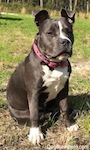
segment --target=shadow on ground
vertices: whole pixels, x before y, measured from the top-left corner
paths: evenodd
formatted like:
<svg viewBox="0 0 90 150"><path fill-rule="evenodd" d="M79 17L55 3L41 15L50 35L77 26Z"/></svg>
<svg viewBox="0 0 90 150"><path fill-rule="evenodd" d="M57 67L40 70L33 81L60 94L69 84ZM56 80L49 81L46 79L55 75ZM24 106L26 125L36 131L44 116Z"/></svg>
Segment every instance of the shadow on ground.
<svg viewBox="0 0 90 150"><path fill-rule="evenodd" d="M87 93L83 94L75 95L76 96L72 95L74 96L70 95L68 101L69 99L69 104L70 108L77 109L75 110L81 111L86 110L86 111L90 110L90 94Z"/></svg>
<svg viewBox="0 0 90 150"><path fill-rule="evenodd" d="M70 117L71 119L73 118L78 114L80 115L83 111L86 112L90 111L90 94L86 93L87 94L74 95L76 96L72 95L74 96L70 95L68 98L69 110ZM60 113L59 108L57 103L55 103L55 100L53 100L49 102L48 103L44 113L42 112L40 112L40 124L44 126L45 130L47 129L45 128L48 128L52 126L52 123L55 123L59 118L60 117ZM0 107L3 109L8 109L7 102L5 103L4 101L4 105L2 104L0 104ZM0 92L3 93L7 91L1 90ZM26 124L29 125L30 127L30 124Z"/></svg>
<svg viewBox="0 0 90 150"><path fill-rule="evenodd" d="M77 95L73 96L75 95L70 95L68 98L68 102L69 108L74 110L74 109L78 111L81 111L86 110L86 111L90 110L90 94L86 93L85 94L81 94ZM54 110L58 109L58 106L55 102L55 100L48 102L47 108L48 107L47 109L49 110L50 109L54 111Z"/></svg>
<svg viewBox="0 0 90 150"><path fill-rule="evenodd" d="M14 17L16 18L10 17L6 17L5 15L5 17L1 15L0 18L1 19L14 21L21 21L23 19L16 17L18 18Z"/></svg>
<svg viewBox="0 0 90 150"><path fill-rule="evenodd" d="M86 112L90 111L90 94L86 93L87 94L74 95L76 96L72 95L74 96L70 95L68 98L69 110L69 114L72 121L74 121L73 119L77 114L80 115L83 111ZM60 113L59 108L57 104L55 106L55 101L53 100L54 101L50 101L47 106L47 112L48 116L47 114L48 118L47 116L48 120L50 117L51 123L51 124L50 123L50 122L49 120L49 125L51 125L53 124L52 123L52 122L56 122L58 119L60 115Z"/></svg>

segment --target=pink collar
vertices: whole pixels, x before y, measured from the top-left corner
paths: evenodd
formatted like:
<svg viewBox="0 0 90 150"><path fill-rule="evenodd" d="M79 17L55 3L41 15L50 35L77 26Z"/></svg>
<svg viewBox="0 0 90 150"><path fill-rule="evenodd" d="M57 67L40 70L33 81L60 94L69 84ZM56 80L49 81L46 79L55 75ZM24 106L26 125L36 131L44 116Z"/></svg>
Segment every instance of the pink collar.
<svg viewBox="0 0 90 150"><path fill-rule="evenodd" d="M67 66L68 64L68 62L67 61L55 62L47 60L47 58L42 55L39 50L36 44L34 42L33 49L36 54L40 59L41 60L44 62L50 67L54 68L59 66L63 68Z"/></svg>

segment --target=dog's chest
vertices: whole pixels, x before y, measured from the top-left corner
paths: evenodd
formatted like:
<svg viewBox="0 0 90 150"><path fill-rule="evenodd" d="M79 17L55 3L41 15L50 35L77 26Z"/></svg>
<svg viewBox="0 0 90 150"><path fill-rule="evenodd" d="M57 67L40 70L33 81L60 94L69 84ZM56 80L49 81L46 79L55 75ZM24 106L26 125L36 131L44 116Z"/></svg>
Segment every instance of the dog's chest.
<svg viewBox="0 0 90 150"><path fill-rule="evenodd" d="M64 87L65 83L67 80L69 76L68 67L67 66L63 68L59 67L56 68L52 71L50 70L48 66L44 65L46 66L42 66L44 72L43 79L44 82L43 87L44 87L45 85L46 89L47 90L43 91L49 93L48 98L47 97L46 102L51 101L49 100L55 99L57 95Z"/></svg>

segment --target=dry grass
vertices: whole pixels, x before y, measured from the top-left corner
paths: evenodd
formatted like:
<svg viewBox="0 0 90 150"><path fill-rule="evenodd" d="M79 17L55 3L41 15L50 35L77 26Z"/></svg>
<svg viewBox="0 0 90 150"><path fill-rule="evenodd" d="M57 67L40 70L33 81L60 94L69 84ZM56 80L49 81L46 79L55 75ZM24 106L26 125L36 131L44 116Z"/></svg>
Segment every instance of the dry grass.
<svg viewBox="0 0 90 150"><path fill-rule="evenodd" d="M83 146L82 147L86 146L87 147L86 150L89 150L90 143L90 139L89 134L85 128L83 127L86 125L82 126L83 122L84 124L85 119L83 116L83 115L77 117L77 121L80 127L80 130L77 132L71 132L73 133L67 132L67 131L63 125L62 126L61 120L58 120L52 127L47 130L47 132L45 140L42 141L41 145L37 146L31 146L28 140L27 135L29 132L29 127L23 126L18 125L17 122L13 121L9 114L8 110L2 109L0 112L0 117L2 121L1 123L0 121L0 128L2 129L0 132L0 146L1 150L15 150L17 149L22 150L26 149L27 150L31 149L29 150L46 150L51 149L55 150L58 146L58 149L62 149L59 147L66 147L66 150L69 146L71 147L75 146L74 150L79 150L77 147ZM80 150L82 150L81 148Z"/></svg>
<svg viewBox="0 0 90 150"><path fill-rule="evenodd" d="M78 18L85 19L90 19L90 13L85 13L80 12L76 13L76 15Z"/></svg>

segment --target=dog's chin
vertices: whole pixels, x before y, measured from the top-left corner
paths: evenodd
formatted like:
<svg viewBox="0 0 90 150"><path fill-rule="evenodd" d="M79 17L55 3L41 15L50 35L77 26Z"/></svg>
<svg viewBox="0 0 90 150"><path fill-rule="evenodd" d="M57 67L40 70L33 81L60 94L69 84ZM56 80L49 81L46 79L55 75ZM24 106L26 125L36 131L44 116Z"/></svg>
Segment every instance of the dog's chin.
<svg viewBox="0 0 90 150"><path fill-rule="evenodd" d="M58 57L59 62L60 61L64 61L68 59L70 56L70 55L66 53L64 54L63 54L59 56Z"/></svg>
<svg viewBox="0 0 90 150"><path fill-rule="evenodd" d="M62 54L59 56L55 58L52 58L51 61L58 62L65 61L71 56L69 54L65 53L63 54Z"/></svg>

